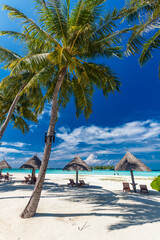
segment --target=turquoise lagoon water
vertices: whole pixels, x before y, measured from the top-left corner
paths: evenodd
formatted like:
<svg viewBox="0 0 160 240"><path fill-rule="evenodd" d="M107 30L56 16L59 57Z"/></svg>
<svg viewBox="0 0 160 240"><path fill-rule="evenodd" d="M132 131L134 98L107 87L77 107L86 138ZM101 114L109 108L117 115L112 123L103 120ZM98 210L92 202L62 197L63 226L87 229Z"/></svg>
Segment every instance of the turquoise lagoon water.
<svg viewBox="0 0 160 240"><path fill-rule="evenodd" d="M84 175L108 175L112 176L116 175L125 176L130 176L130 171L116 171L116 172L112 170L92 170L91 172L83 171L79 171L79 174ZM155 177L159 175L160 175L160 171L144 172L140 172L134 171L134 175L137 176L151 177ZM64 171L60 169L47 169L47 173L50 174L75 174L75 171ZM3 172L22 173L31 173L31 170L27 169L4 169ZM36 173L40 172L38 171L40 170L36 170Z"/></svg>

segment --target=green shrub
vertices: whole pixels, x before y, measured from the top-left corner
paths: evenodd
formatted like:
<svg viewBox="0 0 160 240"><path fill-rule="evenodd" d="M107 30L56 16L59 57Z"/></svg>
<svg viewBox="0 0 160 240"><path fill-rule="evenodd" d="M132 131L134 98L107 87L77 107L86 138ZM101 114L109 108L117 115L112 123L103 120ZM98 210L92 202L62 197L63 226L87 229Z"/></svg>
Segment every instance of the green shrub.
<svg viewBox="0 0 160 240"><path fill-rule="evenodd" d="M160 174L159 176L154 178L155 179L151 182L151 186L153 190L154 189L160 192Z"/></svg>

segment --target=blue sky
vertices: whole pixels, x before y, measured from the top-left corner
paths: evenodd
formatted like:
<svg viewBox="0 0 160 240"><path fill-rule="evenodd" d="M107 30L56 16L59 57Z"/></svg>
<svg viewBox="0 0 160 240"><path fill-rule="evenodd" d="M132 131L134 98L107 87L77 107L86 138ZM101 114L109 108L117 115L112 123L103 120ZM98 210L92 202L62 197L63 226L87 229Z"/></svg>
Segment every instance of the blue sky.
<svg viewBox="0 0 160 240"><path fill-rule="evenodd" d="M61 109L56 127L56 142L53 144L49 167L63 167L68 161L72 160L77 153L91 165L97 165L116 164L123 156L126 153L127 149L143 162L153 169L160 169L160 93L160 82L158 78L159 50L153 53L153 59L142 68L138 65L138 55L127 57L122 60L116 59L109 60L105 59L100 60L110 66L117 74L122 84L120 89L121 93L110 94L106 100L100 90L95 91L93 102L93 113L87 121L82 115L77 121L75 114L74 102L73 98L65 109ZM35 153L42 159L44 146L44 132L48 129L50 109L50 105L47 105L44 112L39 118L39 125L30 123L30 131L24 135L18 130L12 128L12 124L9 125L2 140L2 144L0 147L0 159L5 158L14 167L18 167ZM32 1L28 0L23 0L23 2L19 0L0 0L0 4L8 4L17 8L22 11L30 17L34 18ZM20 30L19 25L14 22L9 20L6 12L0 10L0 30ZM18 52L21 46L17 44L11 39L4 37L0 37L0 45L7 48ZM119 7L123 6L124 1L108 0L105 8L111 9L115 6ZM0 69L0 79L9 74L2 69Z"/></svg>

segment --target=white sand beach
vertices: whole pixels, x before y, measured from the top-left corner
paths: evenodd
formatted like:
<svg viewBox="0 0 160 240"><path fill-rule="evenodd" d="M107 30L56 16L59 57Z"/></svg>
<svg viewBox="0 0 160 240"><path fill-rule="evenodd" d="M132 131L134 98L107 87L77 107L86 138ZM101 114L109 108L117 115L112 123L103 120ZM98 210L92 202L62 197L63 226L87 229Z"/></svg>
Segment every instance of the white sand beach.
<svg viewBox="0 0 160 240"><path fill-rule="evenodd" d="M122 182L125 181L131 182L130 177L124 176L106 176L84 175L79 177L79 179L84 179L86 183L90 183L89 187L83 188L67 187L69 177L75 179L75 175L61 174L54 175L52 174L47 174L42 195L36 215L32 218L28 219L21 219L19 216L27 203L32 192L33 186L21 183L25 174L14 173L13 182L9 183L0 182L0 240L37 240L41 239L46 240L85 240L83 239L91 240L102 239L115 240L150 240L159 239L160 233L160 193L151 189L150 184L153 178L135 177L136 183L141 184L146 184L151 195L136 193L123 193L122 188Z"/></svg>

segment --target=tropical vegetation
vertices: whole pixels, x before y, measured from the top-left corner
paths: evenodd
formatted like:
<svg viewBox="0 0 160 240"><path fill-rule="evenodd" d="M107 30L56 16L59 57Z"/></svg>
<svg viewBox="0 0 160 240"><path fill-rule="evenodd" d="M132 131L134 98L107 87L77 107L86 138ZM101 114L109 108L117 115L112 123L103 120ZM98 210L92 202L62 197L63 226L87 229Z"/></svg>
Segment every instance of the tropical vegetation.
<svg viewBox="0 0 160 240"><path fill-rule="evenodd" d="M114 166L112 164L111 166L109 165L105 166L91 166L91 169L94 170L114 170Z"/></svg>
<svg viewBox="0 0 160 240"><path fill-rule="evenodd" d="M151 186L153 190L154 189L160 192L160 174L159 176L154 178L155 179L151 182Z"/></svg>
<svg viewBox="0 0 160 240"><path fill-rule="evenodd" d="M160 0L129 0L126 5L125 8L124 12L125 18L124 16L123 21L127 21L127 24L134 26L134 29L131 36L128 41L127 45L126 54L127 55L133 54L141 52L141 54L139 60L140 65L142 66L148 62L153 56L152 55L153 51L159 49L160 47ZM160 75L160 64L159 66L159 77Z"/></svg>
<svg viewBox="0 0 160 240"><path fill-rule="evenodd" d="M13 127L20 129L23 133L29 131L29 122L32 121L36 123L38 122L37 119L37 114L35 111L35 109L41 98L43 97L41 91L40 87L38 85L31 88L30 89L30 93L26 92L22 94L23 91L28 81L30 73L25 72L14 75L13 75L6 77L1 81L0 86L0 126L1 124L0 133L0 141L10 121L13 123Z"/></svg>

